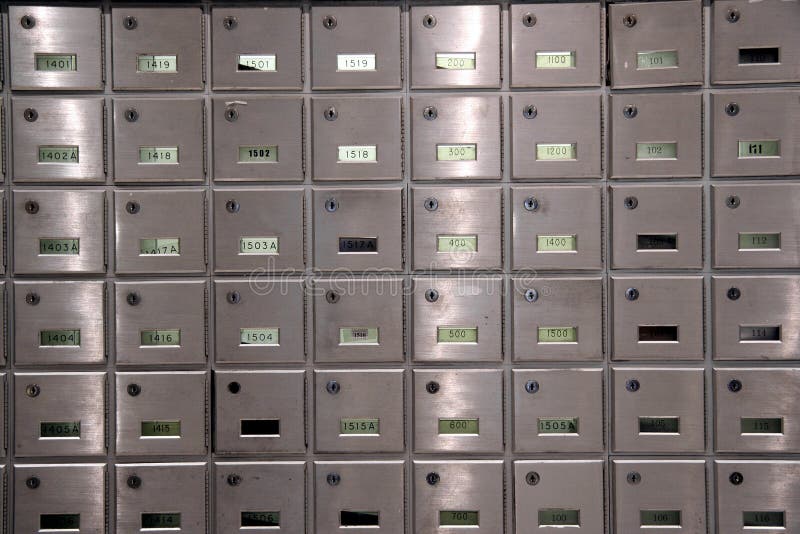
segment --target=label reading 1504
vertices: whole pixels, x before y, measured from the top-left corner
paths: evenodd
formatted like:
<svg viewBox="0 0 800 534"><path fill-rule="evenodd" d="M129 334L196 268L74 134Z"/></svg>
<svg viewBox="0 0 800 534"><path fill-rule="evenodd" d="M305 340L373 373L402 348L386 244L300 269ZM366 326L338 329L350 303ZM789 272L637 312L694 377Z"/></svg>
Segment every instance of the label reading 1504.
<svg viewBox="0 0 800 534"><path fill-rule="evenodd" d="M240 328L240 345L279 346L279 328L273 328Z"/></svg>

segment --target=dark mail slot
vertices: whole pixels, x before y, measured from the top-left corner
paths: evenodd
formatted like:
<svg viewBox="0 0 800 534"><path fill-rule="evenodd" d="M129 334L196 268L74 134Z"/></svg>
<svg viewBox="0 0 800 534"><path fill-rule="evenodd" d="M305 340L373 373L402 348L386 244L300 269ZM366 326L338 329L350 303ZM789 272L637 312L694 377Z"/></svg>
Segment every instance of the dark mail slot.
<svg viewBox="0 0 800 534"><path fill-rule="evenodd" d="M347 511L340 511L340 527L375 526L379 526L379 512Z"/></svg>
<svg viewBox="0 0 800 534"><path fill-rule="evenodd" d="M739 48L739 65L752 64L779 64L779 48L775 47L763 48Z"/></svg>
<svg viewBox="0 0 800 534"><path fill-rule="evenodd" d="M241 427L241 431L240 432L242 436L280 436L280 419L248 419L240 421Z"/></svg>
<svg viewBox="0 0 800 534"><path fill-rule="evenodd" d="M638 338L639 342L678 342L678 325L640 325L638 328Z"/></svg>
<svg viewBox="0 0 800 534"><path fill-rule="evenodd" d="M40 514L40 531L55 530L53 531L66 530L76 531L80 530L80 514Z"/></svg>
<svg viewBox="0 0 800 534"><path fill-rule="evenodd" d="M677 234L637 234L637 250L677 250Z"/></svg>
<svg viewBox="0 0 800 534"><path fill-rule="evenodd" d="M378 241L377 237L368 238L364 237L339 237L339 253L378 253Z"/></svg>
<svg viewBox="0 0 800 534"><path fill-rule="evenodd" d="M257 528L276 527L280 527L280 511L243 511L241 514L241 527L252 527Z"/></svg>

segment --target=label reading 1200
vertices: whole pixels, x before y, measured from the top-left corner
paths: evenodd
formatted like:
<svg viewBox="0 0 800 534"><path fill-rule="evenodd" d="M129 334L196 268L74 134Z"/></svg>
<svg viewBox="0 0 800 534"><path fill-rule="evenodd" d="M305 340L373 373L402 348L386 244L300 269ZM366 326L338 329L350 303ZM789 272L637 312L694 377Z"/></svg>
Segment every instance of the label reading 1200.
<svg viewBox="0 0 800 534"><path fill-rule="evenodd" d="M177 66L177 55L163 55L141 54L137 56L137 72L142 73L175 73L178 71Z"/></svg>
<svg viewBox="0 0 800 534"><path fill-rule="evenodd" d="M73 439L81 437L81 421L73 421L71 422L40 422L40 438L51 439Z"/></svg>
<svg viewBox="0 0 800 534"><path fill-rule="evenodd" d="M42 330L39 332L40 344L41 347L64 346L80 346L80 329L60 329L58 330Z"/></svg>
<svg viewBox="0 0 800 534"><path fill-rule="evenodd" d="M77 70L77 55L73 54L35 54L35 70L39 71L60 72Z"/></svg>
<svg viewBox="0 0 800 534"><path fill-rule="evenodd" d="M550 161L575 160L577 159L577 143L536 143L536 160Z"/></svg>
<svg viewBox="0 0 800 534"><path fill-rule="evenodd" d="M141 437L154 438L164 437L173 438L181 436L181 422L176 420L169 421L141 421Z"/></svg>
<svg viewBox="0 0 800 534"><path fill-rule="evenodd" d="M79 147L74 145L55 146L55 145L38 146L38 163L43 164L79 164Z"/></svg>
<svg viewBox="0 0 800 534"><path fill-rule="evenodd" d="M41 238L39 241L39 255L77 255L80 253L79 238Z"/></svg>

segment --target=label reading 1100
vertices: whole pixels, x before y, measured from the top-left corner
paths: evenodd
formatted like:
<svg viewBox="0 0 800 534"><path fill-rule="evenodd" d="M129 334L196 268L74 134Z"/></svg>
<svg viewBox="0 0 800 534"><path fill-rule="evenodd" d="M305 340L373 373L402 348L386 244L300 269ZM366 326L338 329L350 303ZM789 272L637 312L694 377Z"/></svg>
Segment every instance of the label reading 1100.
<svg viewBox="0 0 800 534"><path fill-rule="evenodd" d="M558 51L554 52L536 52L536 68L551 69L576 68L576 53L573 51Z"/></svg>
<svg viewBox="0 0 800 534"><path fill-rule="evenodd" d="M35 54L35 70L40 71L58 72L69 71L77 71L77 55L73 54Z"/></svg>
<svg viewBox="0 0 800 534"><path fill-rule="evenodd" d="M137 58L137 72L144 73L177 73L177 55L164 55L140 54Z"/></svg>
<svg viewBox="0 0 800 534"><path fill-rule="evenodd" d="M80 346L80 330L66 330L63 329L59 330L42 330L39 332L40 336L40 346L44 347L49 346Z"/></svg>
<svg viewBox="0 0 800 534"><path fill-rule="evenodd" d="M79 147L74 145L64 146L54 146L48 145L38 147L38 163L45 164L75 164L79 163Z"/></svg>
<svg viewBox="0 0 800 534"><path fill-rule="evenodd" d="M43 238L38 241L40 245L39 250L39 255L77 255L80 253L79 238Z"/></svg>

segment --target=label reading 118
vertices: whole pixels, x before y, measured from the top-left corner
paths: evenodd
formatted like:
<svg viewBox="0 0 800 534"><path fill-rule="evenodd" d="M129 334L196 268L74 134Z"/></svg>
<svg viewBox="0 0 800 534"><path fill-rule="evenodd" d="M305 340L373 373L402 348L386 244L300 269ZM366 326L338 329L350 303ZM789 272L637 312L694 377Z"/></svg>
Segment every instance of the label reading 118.
<svg viewBox="0 0 800 534"><path fill-rule="evenodd" d="M48 145L38 147L38 163L45 164L75 164L79 163L79 147L74 145L64 146L54 146Z"/></svg>

